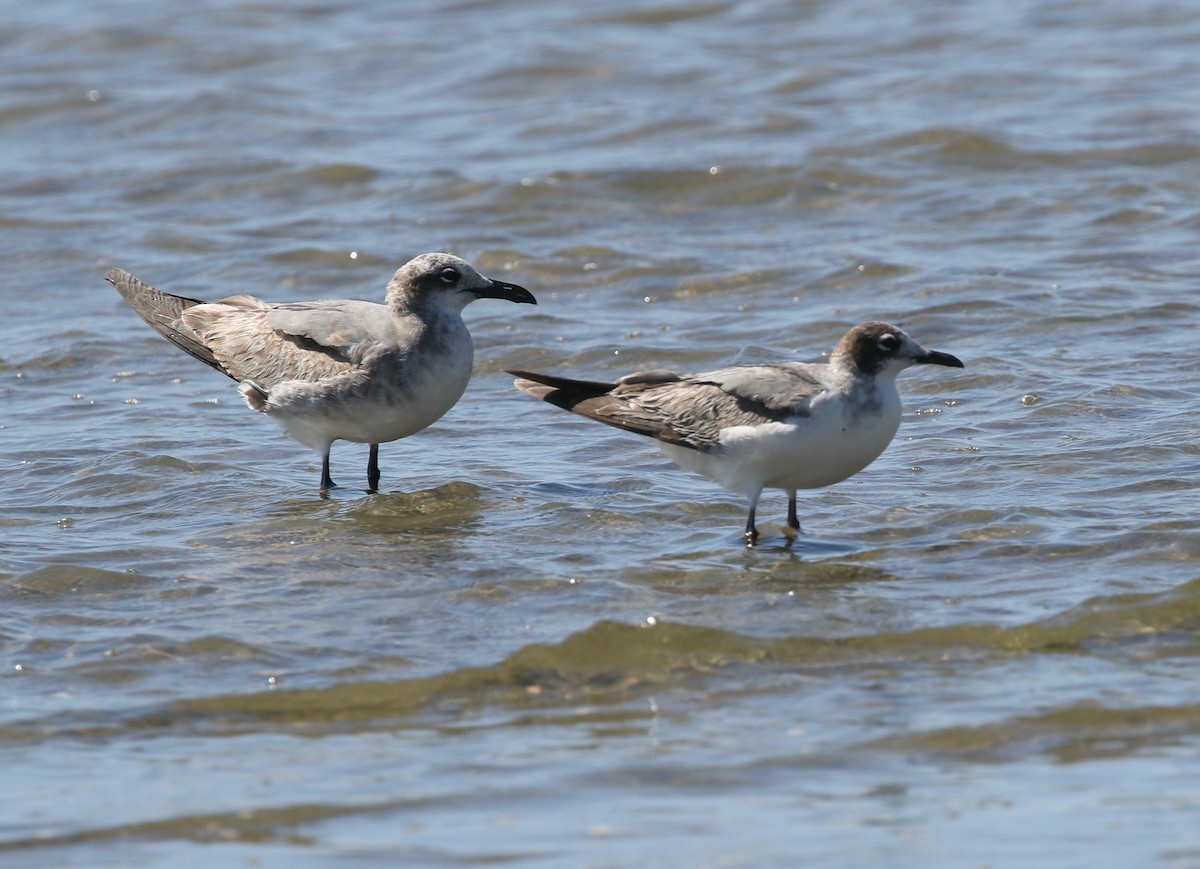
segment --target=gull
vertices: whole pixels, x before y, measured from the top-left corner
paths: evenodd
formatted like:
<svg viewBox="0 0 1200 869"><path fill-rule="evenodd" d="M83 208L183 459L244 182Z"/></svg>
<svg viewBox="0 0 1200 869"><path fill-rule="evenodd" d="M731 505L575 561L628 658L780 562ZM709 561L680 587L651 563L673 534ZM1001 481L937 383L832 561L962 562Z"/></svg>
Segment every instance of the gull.
<svg viewBox="0 0 1200 869"><path fill-rule="evenodd" d="M640 371L611 382L582 381L512 369L516 388L534 397L602 423L656 439L660 448L676 463L748 498L749 508L744 534L748 546L753 546L760 535L755 524L756 505L764 488L783 489L788 495L788 528L798 533L796 490L821 488L840 482L867 467L890 443L900 424L901 402L895 381L899 372L917 363L963 368L963 362L950 354L927 350L898 327L874 320L854 327L842 337L826 363L774 362L739 365L688 376L665 370Z"/></svg>
<svg viewBox="0 0 1200 869"><path fill-rule="evenodd" d="M385 304L354 300L322 300L275 304L242 294L208 303L159 291L120 269L112 269L106 277L138 315L180 349L238 382L240 392L249 408L275 420L287 435L322 454L321 490L334 487L329 468L331 444L337 439L370 444L367 474L370 493L378 490L378 445L415 434L440 419L459 399L467 386L473 365L473 343L460 313L467 304L482 297L536 305L535 297L523 287L486 278L463 259L444 253L425 253L397 269L387 287Z"/></svg>

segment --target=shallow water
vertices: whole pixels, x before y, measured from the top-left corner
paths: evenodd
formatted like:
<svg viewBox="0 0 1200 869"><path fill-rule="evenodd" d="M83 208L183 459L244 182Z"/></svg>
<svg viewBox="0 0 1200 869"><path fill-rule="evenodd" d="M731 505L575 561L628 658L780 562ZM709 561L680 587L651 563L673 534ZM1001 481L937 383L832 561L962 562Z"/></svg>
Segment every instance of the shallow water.
<svg viewBox="0 0 1200 869"><path fill-rule="evenodd" d="M1194 670L1200 647L1196 319L1200 221L1199 10L1188 4L781 2L667 4L326 3L312 6L217 1L159 10L126 2L27 5L0 25L1 248L9 271L0 336L0 449L7 485L0 512L0 864L19 866L533 865L537 866L1200 865L1200 692ZM429 431L382 448L383 492L365 495L365 446L335 445L333 497L317 497L318 461L242 406L233 384L173 349L136 319L102 278L112 265L185 296L379 297L392 270L412 254L446 248L537 293L538 308L483 301L466 311L477 346L475 378L460 404ZM888 318L968 367L904 373L905 421L888 452L853 480L801 496L802 537L786 541L782 494L763 497L759 548L741 547L742 500L674 468L647 442L521 397L502 367L601 378L648 366L700 370L741 360L821 357L851 324Z"/></svg>

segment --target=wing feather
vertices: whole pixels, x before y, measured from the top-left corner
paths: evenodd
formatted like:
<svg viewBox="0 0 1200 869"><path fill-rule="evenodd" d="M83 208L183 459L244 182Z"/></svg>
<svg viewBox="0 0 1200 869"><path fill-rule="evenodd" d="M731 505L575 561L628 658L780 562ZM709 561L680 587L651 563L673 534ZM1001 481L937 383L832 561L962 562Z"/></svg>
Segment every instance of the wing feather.
<svg viewBox="0 0 1200 869"><path fill-rule="evenodd" d="M146 284L126 271L114 268L107 274L107 278L134 311L157 332L188 354L223 373L233 376L214 355L199 337L182 320L183 311L205 304L201 301L163 292Z"/></svg>
<svg viewBox="0 0 1200 869"><path fill-rule="evenodd" d="M535 397L597 421L669 443L704 451L719 448L721 432L729 427L761 425L807 414L809 401L827 387L821 376L826 366L780 363L732 367L689 377L659 370L633 373L614 383L582 381L515 370L517 388Z"/></svg>
<svg viewBox="0 0 1200 869"><path fill-rule="evenodd" d="M356 371L364 353L363 330L340 333L332 318L324 318L316 305L272 306L250 296L235 296L221 301L193 307L182 313L183 320L201 339L224 368L238 381L250 380L259 388L268 392L280 383L297 380L314 382ZM293 310L276 317L281 308L304 308L303 312Z"/></svg>

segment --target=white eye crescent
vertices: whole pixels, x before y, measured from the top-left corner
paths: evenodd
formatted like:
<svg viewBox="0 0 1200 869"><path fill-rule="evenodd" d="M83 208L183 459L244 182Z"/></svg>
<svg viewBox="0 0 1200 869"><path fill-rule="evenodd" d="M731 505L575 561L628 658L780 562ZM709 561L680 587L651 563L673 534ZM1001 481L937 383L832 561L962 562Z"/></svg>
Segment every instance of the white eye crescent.
<svg viewBox="0 0 1200 869"><path fill-rule="evenodd" d="M458 271L451 267L446 267L438 274L438 278L446 285L452 285L458 282L460 276Z"/></svg>

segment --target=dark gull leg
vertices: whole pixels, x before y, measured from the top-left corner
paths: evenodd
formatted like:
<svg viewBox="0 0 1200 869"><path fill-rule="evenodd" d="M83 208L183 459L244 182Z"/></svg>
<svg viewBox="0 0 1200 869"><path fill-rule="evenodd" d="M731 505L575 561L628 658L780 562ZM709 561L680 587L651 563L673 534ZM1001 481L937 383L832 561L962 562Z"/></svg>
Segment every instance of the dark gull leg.
<svg viewBox="0 0 1200 869"><path fill-rule="evenodd" d="M753 547L760 535L755 525L756 511L757 502L762 490L749 496L749 509L744 534L747 547Z"/></svg>
<svg viewBox="0 0 1200 869"><path fill-rule="evenodd" d="M378 456L379 444L370 444L367 470L368 484L368 493L373 493L377 492L380 478L380 472L378 462Z"/></svg>
<svg viewBox="0 0 1200 869"><path fill-rule="evenodd" d="M795 490L788 492L788 507L787 526L799 534L800 529L800 524L797 513L796 494Z"/></svg>
<svg viewBox="0 0 1200 869"><path fill-rule="evenodd" d="M336 486L332 480L330 474L330 454L328 446L323 453L322 462L322 467L321 490L327 490Z"/></svg>
<svg viewBox="0 0 1200 869"><path fill-rule="evenodd" d="M760 535L755 526L755 508L750 508L744 533L747 547L753 547Z"/></svg>

